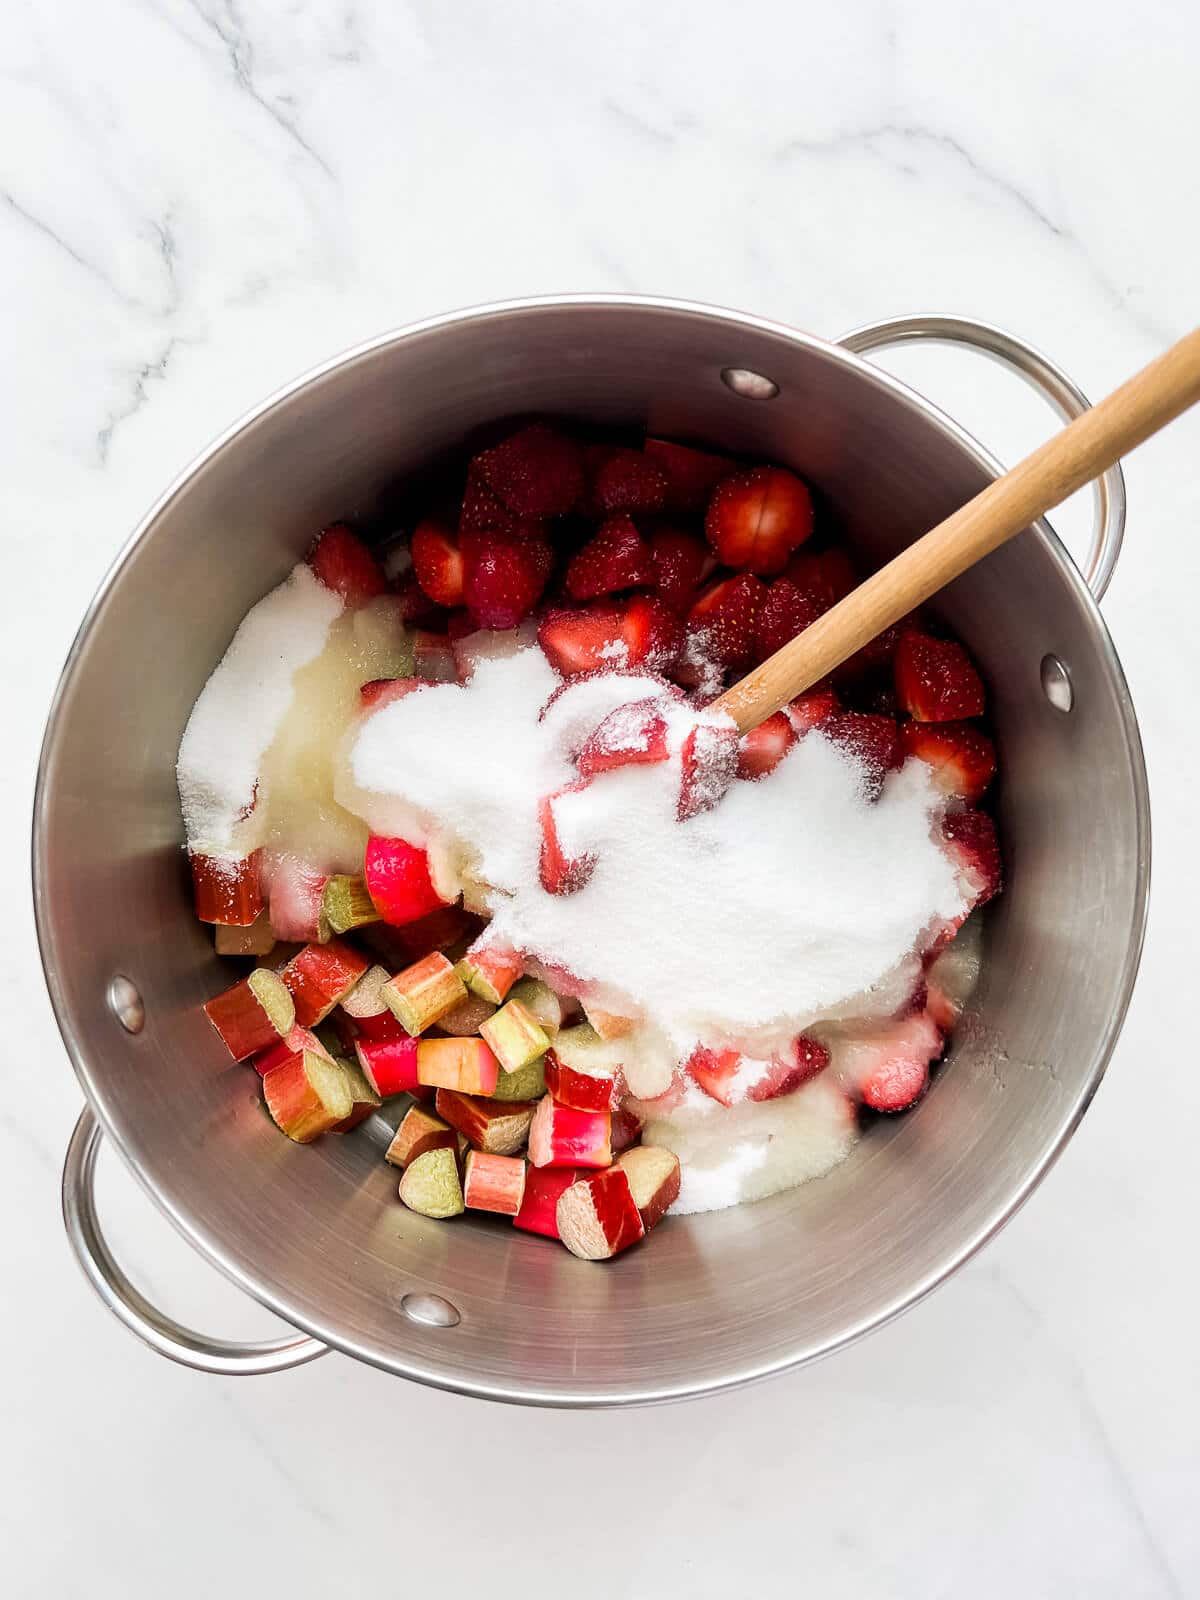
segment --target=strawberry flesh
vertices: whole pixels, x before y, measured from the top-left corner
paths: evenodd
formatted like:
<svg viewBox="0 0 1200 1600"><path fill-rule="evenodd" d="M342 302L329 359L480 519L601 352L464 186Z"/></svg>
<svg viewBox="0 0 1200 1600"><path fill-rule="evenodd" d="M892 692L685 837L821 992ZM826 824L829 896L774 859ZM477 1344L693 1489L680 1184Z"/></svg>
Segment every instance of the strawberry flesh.
<svg viewBox="0 0 1200 1600"><path fill-rule="evenodd" d="M872 1062L859 1083L859 1091L865 1104L880 1112L897 1112L908 1108L922 1094L928 1083L930 1063L940 1055L943 1047L940 1031L926 1014L918 1013L882 1031Z"/></svg>
<svg viewBox="0 0 1200 1600"><path fill-rule="evenodd" d="M823 592L803 589L787 577L779 577L772 583L758 611L755 624L755 654L759 661L765 660L814 622L832 606L832 600L826 602Z"/></svg>
<svg viewBox="0 0 1200 1600"><path fill-rule="evenodd" d="M792 552L810 536L813 526L812 502L807 487L796 475L778 467L757 467L723 480L715 489L707 509L705 528L708 540L724 564L764 575L782 573Z"/></svg>
<svg viewBox="0 0 1200 1600"><path fill-rule="evenodd" d="M948 851L957 866L972 908L985 904L999 892L1002 882L1002 866L995 824L989 815L973 808L948 813L943 823L943 837Z"/></svg>
<svg viewBox="0 0 1200 1600"><path fill-rule="evenodd" d="M767 592L765 586L754 576L744 575L718 581L703 592L688 615L688 655L710 660L722 670L736 670L750 665L755 658L757 617Z"/></svg>
<svg viewBox="0 0 1200 1600"><path fill-rule="evenodd" d="M899 729L901 750L906 757L914 756L929 764L936 786L947 796L973 804L983 795L995 774L996 768L995 750L991 740L969 723L958 722L936 723L906 722Z"/></svg>
<svg viewBox="0 0 1200 1600"><path fill-rule="evenodd" d="M535 517L522 517L510 510L498 496L494 494L485 481L477 459L468 469L459 518L459 534L496 532L519 538L544 536L545 520Z"/></svg>
<svg viewBox="0 0 1200 1600"><path fill-rule="evenodd" d="M437 522L427 519L418 524L412 535L411 550L415 577L424 593L439 605L449 608L461 606L463 600L464 564L462 552L453 534Z"/></svg>
<svg viewBox="0 0 1200 1600"><path fill-rule="evenodd" d="M919 722L948 722L981 715L985 704L983 684L965 649L955 641L939 639L911 630L903 635L896 647L894 661L895 686L900 706Z"/></svg>
<svg viewBox="0 0 1200 1600"><path fill-rule="evenodd" d="M601 513L622 512L652 513L662 509L666 503L668 487L666 475L653 460L639 450L617 447L608 451L595 470L591 486L591 500Z"/></svg>
<svg viewBox="0 0 1200 1600"><path fill-rule="evenodd" d="M742 1061L740 1053L735 1050L715 1050L699 1045L685 1063L685 1070L702 1090L713 1099L728 1107L735 1103L734 1082Z"/></svg>
<svg viewBox="0 0 1200 1600"><path fill-rule="evenodd" d="M788 1052L773 1059L766 1073L746 1091L747 1100L763 1102L794 1091L821 1073L829 1064L830 1052L822 1043L805 1035L800 1035L793 1042Z"/></svg>
<svg viewBox="0 0 1200 1600"><path fill-rule="evenodd" d="M415 677L370 680L360 686L359 693L362 705L365 709L377 710L422 688L428 686L427 680Z"/></svg>
<svg viewBox="0 0 1200 1600"><path fill-rule="evenodd" d="M739 738L736 725L699 721L688 733L681 750L681 785L677 808L677 819L683 822L716 806L736 777L739 757Z"/></svg>
<svg viewBox="0 0 1200 1600"><path fill-rule="evenodd" d="M682 640L682 626L672 612L657 599L638 594L623 607L595 605L574 610L556 610L545 617L538 630L538 641L552 666L564 676L607 668L645 667L653 671L668 671L676 660Z"/></svg>
<svg viewBox="0 0 1200 1600"><path fill-rule="evenodd" d="M514 628L531 612L541 597L553 562L553 553L548 543L538 538L524 539L496 532L463 536L463 598L474 626L502 630Z"/></svg>
<svg viewBox="0 0 1200 1600"><path fill-rule="evenodd" d="M668 727L659 704L648 699L617 707L607 715L582 746L577 759L577 767L582 777L589 778L599 773L632 764L656 764L669 758Z"/></svg>
<svg viewBox="0 0 1200 1600"><path fill-rule="evenodd" d="M568 594L575 600L587 600L654 583L657 575L651 549L641 537L631 517L627 515L613 515L604 522L597 533L572 559L567 569L565 582Z"/></svg>
<svg viewBox="0 0 1200 1600"><path fill-rule="evenodd" d="M308 565L321 583L341 597L348 607L358 607L387 591L387 582L381 569L364 543L343 524L337 523L329 526L319 534L307 557Z"/></svg>
<svg viewBox="0 0 1200 1600"><path fill-rule="evenodd" d="M775 769L799 738L789 718L782 711L775 713L742 737L739 745L737 775L741 779L756 780L765 776Z"/></svg>
<svg viewBox="0 0 1200 1600"><path fill-rule="evenodd" d="M878 797L887 772L900 764L899 740L896 724L890 717L856 712L837 712L825 719L821 726L821 733L860 764L863 770L866 790L870 797Z"/></svg>
<svg viewBox="0 0 1200 1600"><path fill-rule="evenodd" d="M827 600L826 609L847 595L858 585L859 579L848 554L839 546L818 553L802 552L793 556L785 568L784 575L805 593Z"/></svg>
<svg viewBox="0 0 1200 1600"><path fill-rule="evenodd" d="M475 462L486 485L508 510L523 518L538 518L564 514L574 507L583 487L583 454L576 443L544 424L535 424L520 430L493 448L476 457Z"/></svg>
<svg viewBox="0 0 1200 1600"><path fill-rule="evenodd" d="M556 895L573 893L583 888L591 876L596 864L596 857L590 853L579 857L571 857L564 850L559 836L555 811L555 803L566 795L579 792L588 785L585 781L569 785L539 801L538 813L541 836L539 856L539 880L546 893Z"/></svg>
<svg viewBox="0 0 1200 1600"><path fill-rule="evenodd" d="M679 530L667 528L656 532L648 542L654 570L653 584L660 599L679 615L685 615L694 603L699 585L714 560L707 546L691 535Z"/></svg>
<svg viewBox="0 0 1200 1600"><path fill-rule="evenodd" d="M737 466L730 458L655 438L647 438L644 445L645 453L665 476L667 488L666 506L673 511L699 511L704 509L713 490L720 481L736 472Z"/></svg>
<svg viewBox="0 0 1200 1600"><path fill-rule="evenodd" d="M802 736L813 728L821 725L838 710L839 702L831 685L826 681L822 684L817 685L794 698L784 710L798 735Z"/></svg>

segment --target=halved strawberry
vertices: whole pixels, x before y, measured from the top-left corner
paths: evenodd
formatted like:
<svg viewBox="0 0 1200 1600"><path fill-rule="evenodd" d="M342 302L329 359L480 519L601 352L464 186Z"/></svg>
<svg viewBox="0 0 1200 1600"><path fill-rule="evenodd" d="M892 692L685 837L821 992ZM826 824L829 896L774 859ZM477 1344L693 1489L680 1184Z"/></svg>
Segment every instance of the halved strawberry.
<svg viewBox="0 0 1200 1600"><path fill-rule="evenodd" d="M897 644L894 662L895 685L901 706L918 721L930 722L954 721L983 714L985 700L983 684L962 644L913 631L905 634Z"/></svg>
<svg viewBox="0 0 1200 1600"><path fill-rule="evenodd" d="M307 562L316 577L329 589L341 596L347 606L358 607L387 591L387 582L376 560L362 541L343 524L337 523L329 526L320 533L309 552Z"/></svg>
<svg viewBox="0 0 1200 1600"><path fill-rule="evenodd" d="M930 1063L939 1057L943 1048L942 1034L926 1013L918 1013L886 1026L864 1041L855 1043L848 1052L858 1078L857 1088L865 1104L881 1112L897 1112L908 1108L923 1092L928 1082Z"/></svg>
<svg viewBox="0 0 1200 1600"><path fill-rule="evenodd" d="M827 679L794 698L784 710L797 734L802 736L813 728L821 725L839 709L838 698Z"/></svg>
<svg viewBox="0 0 1200 1600"><path fill-rule="evenodd" d="M757 616L767 592L761 581L749 574L717 581L703 591L688 615L688 634L699 653L707 656L723 669L740 669L751 664L755 656Z"/></svg>
<svg viewBox="0 0 1200 1600"><path fill-rule="evenodd" d="M976 802L986 790L996 771L995 749L990 739L969 723L936 723L904 722L899 729L901 750L905 756L915 756L930 765L936 786L946 795L972 803Z"/></svg>
<svg viewBox="0 0 1200 1600"><path fill-rule="evenodd" d="M804 551L793 556L785 568L784 575L805 593L828 598L830 606L846 596L858 585L859 578L847 552L840 547L834 547L819 553Z"/></svg>
<svg viewBox="0 0 1200 1600"><path fill-rule="evenodd" d="M654 569L654 585L659 596L676 614L685 615L694 602L699 584L715 563L709 548L695 537L679 530L664 527L650 538L649 547Z"/></svg>
<svg viewBox="0 0 1200 1600"><path fill-rule="evenodd" d="M553 563L553 553L548 543L536 538L522 539L496 532L463 535L462 546L464 563L463 598L476 626L501 630L516 627L533 609L541 597Z"/></svg>
<svg viewBox="0 0 1200 1600"><path fill-rule="evenodd" d="M667 479L660 467L640 451L623 447L614 447L607 452L595 470L591 485L591 500L601 513L628 512L651 513L662 509L667 500Z"/></svg>
<svg viewBox="0 0 1200 1600"><path fill-rule="evenodd" d="M873 797L879 795L886 773L900 764L898 731L895 722L890 717L854 712L837 712L825 719L820 728L821 733L859 762L863 769L867 793Z"/></svg>
<svg viewBox="0 0 1200 1600"><path fill-rule="evenodd" d="M363 707L372 711L377 710L422 688L428 686L428 681L414 676L398 678L372 680L361 685L359 690L360 698Z"/></svg>
<svg viewBox="0 0 1200 1600"><path fill-rule="evenodd" d="M576 761L581 776L586 778L621 766L635 764L656 764L669 758L668 727L660 702L647 699L617 707L605 717L583 745Z"/></svg>
<svg viewBox="0 0 1200 1600"><path fill-rule="evenodd" d="M543 517L564 514L574 506L583 487L582 453L575 442L545 424L533 424L520 430L474 460L485 483L509 510L521 517Z"/></svg>
<svg viewBox="0 0 1200 1600"><path fill-rule="evenodd" d="M705 531L710 543L725 564L760 574L781 574L791 553L811 535L813 524L812 502L807 487L796 475L778 467L757 467L724 480L715 488L706 513Z"/></svg>
<svg viewBox="0 0 1200 1600"><path fill-rule="evenodd" d="M755 652L758 660L765 660L815 621L830 608L832 601L825 602L823 593L805 592L786 577L779 577L770 585L757 614L755 626Z"/></svg>
<svg viewBox="0 0 1200 1600"><path fill-rule="evenodd" d="M635 595L626 605L622 625L622 637L628 652L628 665L645 667L653 671L668 672L676 663L683 641L683 628L678 618L662 601L650 595Z"/></svg>
<svg viewBox="0 0 1200 1600"><path fill-rule="evenodd" d="M627 652L621 638L623 611L615 605L594 605L572 610L553 610L542 621L538 629L538 642L551 665L564 677L627 664Z"/></svg>
<svg viewBox="0 0 1200 1600"><path fill-rule="evenodd" d="M578 857L571 857L566 854L560 841L554 809L556 802L565 795L579 792L588 786L584 781L569 785L539 801L538 810L541 839L539 858L539 877L542 887L548 894L559 895L576 892L585 886L595 868L596 858L591 853Z"/></svg>
<svg viewBox="0 0 1200 1600"><path fill-rule="evenodd" d="M685 1071L707 1095L727 1107L735 1103L733 1084L742 1062L741 1054L735 1050L714 1050L699 1045L685 1063Z"/></svg>
<svg viewBox="0 0 1200 1600"><path fill-rule="evenodd" d="M775 713L740 739L736 776L743 779L757 780L774 770L797 740L798 736L787 716L781 711Z"/></svg>
<svg viewBox="0 0 1200 1600"><path fill-rule="evenodd" d="M676 818L682 822L713 808L725 794L737 774L739 751L739 734L733 723L715 722L698 722L688 733L681 750L681 785Z"/></svg>
<svg viewBox="0 0 1200 1600"><path fill-rule="evenodd" d="M572 559L567 568L565 581L568 594L575 600L586 600L653 583L656 578L656 568L650 548L641 537L631 517L627 515L615 515L607 518L596 534Z"/></svg>
<svg viewBox="0 0 1200 1600"><path fill-rule="evenodd" d="M520 538L543 536L545 529L544 519L535 517L523 517L510 510L488 486L476 458L468 468L459 520L459 534L497 532Z"/></svg>
<svg viewBox="0 0 1200 1600"><path fill-rule="evenodd" d="M463 598L464 561L461 549L453 534L441 524L430 518L419 523L412 534L411 551L415 576L423 592L439 605L450 608L461 606Z"/></svg>
<svg viewBox="0 0 1200 1600"><path fill-rule="evenodd" d="M746 1096L749 1101L763 1102L794 1091L821 1073L829 1064L830 1052L822 1043L806 1035L799 1035L786 1052L773 1058L768 1069L758 1081L747 1089Z"/></svg>
<svg viewBox="0 0 1200 1600"><path fill-rule="evenodd" d="M958 868L962 885L972 908L985 904L998 893L1002 885L1002 866L995 824L989 815L973 808L949 813L943 821L943 836L948 851Z"/></svg>
<svg viewBox="0 0 1200 1600"><path fill-rule="evenodd" d="M737 464L728 458L657 438L646 438L643 449L665 476L667 487L666 507L679 511L696 511L704 509L712 491L719 482L737 471Z"/></svg>

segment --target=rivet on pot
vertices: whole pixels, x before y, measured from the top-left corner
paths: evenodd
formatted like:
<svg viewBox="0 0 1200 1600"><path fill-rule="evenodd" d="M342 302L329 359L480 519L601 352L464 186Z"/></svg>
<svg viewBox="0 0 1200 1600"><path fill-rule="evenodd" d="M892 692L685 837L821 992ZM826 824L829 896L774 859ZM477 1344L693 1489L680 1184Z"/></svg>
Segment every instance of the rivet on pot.
<svg viewBox="0 0 1200 1600"><path fill-rule="evenodd" d="M1041 682L1046 698L1053 707L1064 714L1071 711L1073 707L1073 686L1067 669L1058 657L1048 653L1042 660L1040 670Z"/></svg>
<svg viewBox="0 0 1200 1600"><path fill-rule="evenodd" d="M741 397L759 400L768 400L778 395L779 387L775 382L766 376L747 369L735 368L726 368L721 371L721 379L732 392Z"/></svg>
<svg viewBox="0 0 1200 1600"><path fill-rule="evenodd" d="M400 1301L400 1310L412 1321L426 1326L448 1328L457 1325L461 1319L459 1310L447 1300L435 1293L406 1293Z"/></svg>
<svg viewBox="0 0 1200 1600"><path fill-rule="evenodd" d="M106 992L106 1001L110 1010L125 1030L131 1034L141 1033L145 1021L145 1008L140 992L130 980L122 975L116 975L111 979Z"/></svg>

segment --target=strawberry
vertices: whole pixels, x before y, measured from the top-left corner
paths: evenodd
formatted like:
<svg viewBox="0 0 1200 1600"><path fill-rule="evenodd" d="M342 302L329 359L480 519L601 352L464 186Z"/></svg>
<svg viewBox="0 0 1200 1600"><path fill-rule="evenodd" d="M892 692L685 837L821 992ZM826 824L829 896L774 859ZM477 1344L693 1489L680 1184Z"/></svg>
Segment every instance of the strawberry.
<svg viewBox="0 0 1200 1600"><path fill-rule="evenodd" d="M569 785L539 801L538 813L541 836L539 859L539 877L542 887L547 894L560 895L576 892L584 887L595 868L596 858L591 854L570 858L561 846L554 810L555 803L564 795L579 792L587 787L587 781Z"/></svg>
<svg viewBox="0 0 1200 1600"><path fill-rule="evenodd" d="M737 765L737 776L742 779L757 780L773 771L796 742L798 736L787 716L781 711L775 713L742 737L740 741Z"/></svg>
<svg viewBox="0 0 1200 1600"><path fill-rule="evenodd" d="M576 443L544 424L533 424L522 429L474 460L485 483L510 511L521 517L542 517L565 514L574 506L583 487L582 453Z"/></svg>
<svg viewBox="0 0 1200 1600"><path fill-rule="evenodd" d="M657 438L646 438L644 452L664 474L667 486L666 504L669 509L677 511L698 511L704 509L712 491L720 481L737 471L736 464L728 458Z"/></svg>
<svg viewBox="0 0 1200 1600"><path fill-rule="evenodd" d="M948 852L958 867L963 887L967 894L972 908L985 904L999 892L1002 885L1002 866L995 824L989 815L973 808L948 813L943 823L943 836Z"/></svg>
<svg viewBox="0 0 1200 1600"><path fill-rule="evenodd" d="M644 667L657 672L667 672L675 665L683 642L684 631L679 619L662 601L650 595L635 595L626 605L621 634L628 653L627 665Z"/></svg>
<svg viewBox="0 0 1200 1600"><path fill-rule="evenodd" d="M660 705L653 700L647 699L618 707L605 717L583 745L576 761L581 777L590 778L600 772L631 764L656 764L669 758L668 727Z"/></svg>
<svg viewBox="0 0 1200 1600"><path fill-rule="evenodd" d="M427 681L414 676L398 678L372 680L361 685L359 691L361 703L364 709L377 710L415 691L427 686Z"/></svg>
<svg viewBox="0 0 1200 1600"><path fill-rule="evenodd" d="M700 654L707 656L724 669L744 668L752 663L755 653L757 616L767 593L766 586L753 576L744 575L718 581L703 591L688 615L688 634Z"/></svg>
<svg viewBox="0 0 1200 1600"><path fill-rule="evenodd" d="M468 469L459 519L459 534L490 532L495 531L519 538L543 536L545 530L543 518L521 517L510 511L486 483L476 457Z"/></svg>
<svg viewBox="0 0 1200 1600"><path fill-rule="evenodd" d="M427 519L418 524L412 535L411 550L415 577L423 592L440 606L459 607L463 598L464 562L462 552L452 533L435 520Z"/></svg>
<svg viewBox="0 0 1200 1600"><path fill-rule="evenodd" d="M899 729L901 750L905 756L914 756L929 764L937 787L946 795L970 803L977 802L987 788L996 771L995 749L990 739L967 722L935 723L904 722Z"/></svg>
<svg viewBox="0 0 1200 1600"><path fill-rule="evenodd" d="M309 552L307 562L318 580L341 597L348 607L357 607L386 592L387 582L374 557L360 539L343 524L337 523L329 526L320 533Z"/></svg>
<svg viewBox="0 0 1200 1600"><path fill-rule="evenodd" d="M928 1082L930 1063L942 1053L943 1041L939 1030L926 1013L918 1013L877 1031L874 1036L853 1046L852 1054L858 1077L857 1087L865 1104L878 1111L897 1112L908 1108L923 1092Z"/></svg>
<svg viewBox="0 0 1200 1600"><path fill-rule="evenodd" d="M667 500L667 479L660 467L640 451L623 447L614 447L608 451L595 470L591 485L591 500L601 513L628 512L651 513L662 509Z"/></svg>
<svg viewBox="0 0 1200 1600"><path fill-rule="evenodd" d="M838 710L839 704L837 697L827 679L793 699L784 710L798 735L802 735L823 723Z"/></svg>
<svg viewBox="0 0 1200 1600"><path fill-rule="evenodd" d="M733 1082L741 1065L742 1057L737 1050L726 1050L716 1051L699 1045L685 1063L685 1072L690 1075L700 1088L713 1099L728 1107L735 1103Z"/></svg>
<svg viewBox="0 0 1200 1600"><path fill-rule="evenodd" d="M863 767L866 789L869 796L876 797L880 791L887 772L900 764L898 733L895 722L890 717L853 712L837 712L824 720L820 728L821 733L858 762Z"/></svg>
<svg viewBox="0 0 1200 1600"><path fill-rule="evenodd" d="M813 512L808 489L796 475L777 467L757 467L724 480L715 488L707 510L705 528L708 539L723 563L759 574L781 574L791 553L812 534Z"/></svg>
<svg viewBox="0 0 1200 1600"><path fill-rule="evenodd" d="M415 573L409 571L394 586L401 620L409 627L424 627L435 626L444 618L445 610L429 598L418 582Z"/></svg>
<svg viewBox="0 0 1200 1600"><path fill-rule="evenodd" d="M663 528L651 537L649 546L654 569L654 583L659 596L677 615L685 615L693 603L700 582L714 562L708 547L691 535L675 529Z"/></svg>
<svg viewBox="0 0 1200 1600"><path fill-rule="evenodd" d="M758 1081L747 1089L746 1096L749 1101L763 1102L794 1091L821 1073L829 1064L830 1052L822 1043L805 1035L800 1035L793 1042L786 1054L773 1058L768 1069Z"/></svg>
<svg viewBox="0 0 1200 1600"><path fill-rule="evenodd" d="M894 662L895 684L900 706L918 721L929 722L954 721L983 714L985 700L983 684L965 649L955 641L938 639L920 632L908 632L898 642Z"/></svg>
<svg viewBox="0 0 1200 1600"><path fill-rule="evenodd" d="M687 734L681 750L681 785L677 808L677 819L682 822L713 808L721 799L737 774L740 738L733 723L698 722Z"/></svg>
<svg viewBox="0 0 1200 1600"><path fill-rule="evenodd" d="M839 546L817 553L802 552L791 557L783 574L804 592L829 598L827 608L846 596L857 586L859 579L847 553Z"/></svg>
<svg viewBox="0 0 1200 1600"><path fill-rule="evenodd" d="M781 648L829 609L832 602L825 603L823 594L804 591L787 577L779 577L771 584L756 617L755 628L755 656L761 662Z"/></svg>
<svg viewBox="0 0 1200 1600"><path fill-rule="evenodd" d="M530 613L541 597L553 562L553 554L548 542L535 538L523 539L496 532L463 536L463 598L476 626L501 630L515 627Z"/></svg>
<svg viewBox="0 0 1200 1600"><path fill-rule="evenodd" d="M621 640L622 610L615 605L594 605L572 610L553 610L543 620L538 629L538 642L551 665L564 677L626 664L626 651Z"/></svg>
<svg viewBox="0 0 1200 1600"><path fill-rule="evenodd" d="M575 600L586 600L653 583L656 577L656 567L650 549L640 536L632 518L626 514L607 517L597 533L572 559L567 569L565 582L568 594Z"/></svg>

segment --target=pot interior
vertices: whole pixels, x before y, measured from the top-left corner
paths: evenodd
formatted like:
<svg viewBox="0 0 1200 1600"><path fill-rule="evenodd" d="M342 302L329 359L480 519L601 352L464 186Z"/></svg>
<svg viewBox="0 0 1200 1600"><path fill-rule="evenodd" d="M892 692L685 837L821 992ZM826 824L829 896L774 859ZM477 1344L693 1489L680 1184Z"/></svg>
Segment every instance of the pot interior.
<svg viewBox="0 0 1200 1600"><path fill-rule="evenodd" d="M400 1207L381 1120L303 1149L280 1137L261 1108L255 1075L228 1060L200 1008L230 977L191 913L174 776L175 750L192 704L248 606L283 577L324 522L402 505L395 486L448 458L499 419L539 413L632 427L790 464L818 487L861 555L878 563L976 492L991 474L984 458L899 384L833 347L765 325L681 305L589 302L513 306L429 325L346 358L258 414L207 456L159 507L101 595L70 662L46 746L35 845L39 923L51 990L76 1068L108 1130L158 1201L211 1259L279 1313L330 1342L395 1371L475 1393L570 1404L661 1398L723 1386L823 1353L895 1313L939 1280L1010 1213L1067 1138L1094 1090L1122 1017L1136 964L1145 896L1145 778L1128 694L1102 622L1067 556L1047 533L1028 531L954 584L938 607L978 658L987 678L1004 776L996 800L1009 887L987 915L985 972L931 1091L909 1116L876 1121L848 1161L826 1178L752 1206L664 1223L651 1245L602 1268L487 1219L432 1223ZM113 974L129 976L146 1000L146 1029L130 1038L105 1007ZM405 1294L434 1290L461 1314L450 1329L411 1321L400 1308ZM1041 662L1053 653L1068 669L1075 708L1056 711L1041 689ZM726 367L762 372L780 386L773 400L741 398L720 377ZM796 839L795 871L814 842Z"/></svg>

